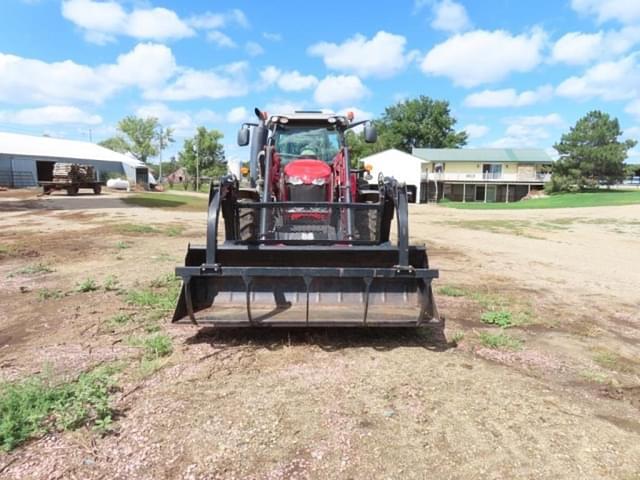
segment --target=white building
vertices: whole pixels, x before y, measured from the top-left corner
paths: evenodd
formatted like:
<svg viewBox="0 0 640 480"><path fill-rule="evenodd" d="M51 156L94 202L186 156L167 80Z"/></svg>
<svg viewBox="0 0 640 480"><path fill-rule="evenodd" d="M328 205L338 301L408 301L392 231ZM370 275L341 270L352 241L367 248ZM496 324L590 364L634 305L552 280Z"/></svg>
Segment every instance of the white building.
<svg viewBox="0 0 640 480"><path fill-rule="evenodd" d="M361 159L364 165L372 165L371 175L373 176L373 181L377 181L378 176L381 172L385 177L393 177L400 182L404 182L407 186L410 202L414 202L424 197L422 189L426 188L428 166L430 162L396 149L389 149Z"/></svg>
<svg viewBox="0 0 640 480"><path fill-rule="evenodd" d="M52 179L53 165L57 162L77 163L95 166L99 180L106 180L107 176L119 175L126 178L131 184L138 184L147 185L155 182L148 168L143 162L124 154L118 153L93 143L45 137L0 132L0 185L11 187L24 187L37 186L39 181L47 181Z"/></svg>

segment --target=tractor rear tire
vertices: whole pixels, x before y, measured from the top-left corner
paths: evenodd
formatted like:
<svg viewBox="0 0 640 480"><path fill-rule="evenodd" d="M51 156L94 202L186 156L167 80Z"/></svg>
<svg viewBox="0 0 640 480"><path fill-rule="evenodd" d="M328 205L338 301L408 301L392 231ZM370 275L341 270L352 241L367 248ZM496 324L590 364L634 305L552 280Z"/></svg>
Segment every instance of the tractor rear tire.
<svg viewBox="0 0 640 480"><path fill-rule="evenodd" d="M75 196L78 194L79 190L80 189L76 186L72 186L67 188L67 194L71 196Z"/></svg>
<svg viewBox="0 0 640 480"><path fill-rule="evenodd" d="M93 188L94 194L97 195L101 194L101 185L95 185Z"/></svg>

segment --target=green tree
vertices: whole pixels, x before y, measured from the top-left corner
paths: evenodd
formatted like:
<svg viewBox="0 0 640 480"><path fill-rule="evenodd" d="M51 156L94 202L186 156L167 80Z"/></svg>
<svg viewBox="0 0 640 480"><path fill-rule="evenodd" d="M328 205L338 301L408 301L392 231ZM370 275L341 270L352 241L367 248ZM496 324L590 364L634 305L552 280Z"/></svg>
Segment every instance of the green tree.
<svg viewBox="0 0 640 480"><path fill-rule="evenodd" d="M117 129L119 134L100 143L101 145L116 151L125 152L129 152L142 162L146 163L150 157L158 155L158 147L156 144L159 126L158 119L154 117L141 118L134 116L127 116L118 122Z"/></svg>
<svg viewBox="0 0 640 480"><path fill-rule="evenodd" d="M365 144L363 133L347 132L346 141L350 148L352 163L356 163L364 157L391 148L411 153L413 148L458 148L465 145L467 141L467 134L463 131L457 132L454 128L456 120L451 114L448 101L434 100L426 96L419 96L418 98L402 101L386 108L381 118L372 121L378 133L378 141L373 144Z"/></svg>
<svg viewBox="0 0 640 480"><path fill-rule="evenodd" d="M210 130L202 126L197 128L196 136L185 139L182 151L179 154L179 162L187 171L190 175L211 176L216 177L224 174L227 170L224 148L221 142L224 134L214 129Z"/></svg>
<svg viewBox="0 0 640 480"><path fill-rule="evenodd" d="M568 133L563 134L560 141L554 147L560 155L560 159L554 164L554 173L550 187L550 191L558 191L574 189L579 190L596 187L601 184L610 185L624 179L624 162L627 157L627 152L638 143L634 140L629 139L623 142L618 139L622 134L618 120L601 111L590 111L575 124Z"/></svg>
<svg viewBox="0 0 640 480"><path fill-rule="evenodd" d="M434 100L426 96L419 97L401 102L386 108L382 118L375 122L378 129L380 144L385 148L395 148L411 154L412 148L458 148L465 145L467 141L467 135L465 131L456 132L454 128L456 120L451 114L448 101Z"/></svg>
<svg viewBox="0 0 640 480"><path fill-rule="evenodd" d="M171 128L164 128L159 124L155 133L155 138L158 143L159 163L159 178L162 178L163 174L163 169L162 152L169 144L174 142L173 134L174 130Z"/></svg>
<svg viewBox="0 0 640 480"><path fill-rule="evenodd" d="M130 148L128 142L121 136L114 136L99 142L99 145L114 151L121 153L125 153L129 152Z"/></svg>
<svg viewBox="0 0 640 480"><path fill-rule="evenodd" d="M358 167L361 159L365 157L386 149L386 147L382 143L380 138L376 143L370 144L365 142L363 132L358 133L351 131L347 131L345 137L346 144L349 148L351 166L354 168Z"/></svg>

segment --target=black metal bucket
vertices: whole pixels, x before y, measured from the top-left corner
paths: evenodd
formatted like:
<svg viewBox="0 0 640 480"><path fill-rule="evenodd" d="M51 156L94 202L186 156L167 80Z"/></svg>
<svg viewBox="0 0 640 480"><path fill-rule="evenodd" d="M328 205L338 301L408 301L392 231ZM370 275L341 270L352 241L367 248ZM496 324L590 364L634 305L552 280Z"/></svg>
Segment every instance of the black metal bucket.
<svg viewBox="0 0 640 480"><path fill-rule="evenodd" d="M417 326L439 319L433 298L431 281L438 276L438 271L429 269L424 247L409 247L409 266L398 267L399 249L388 244L369 246L338 245L322 246L245 245L223 245L216 250L216 264L208 266L206 262L206 246L189 246L184 267L178 267L175 273L183 279L183 286L172 322L221 327L256 326L308 327L313 326Z"/></svg>

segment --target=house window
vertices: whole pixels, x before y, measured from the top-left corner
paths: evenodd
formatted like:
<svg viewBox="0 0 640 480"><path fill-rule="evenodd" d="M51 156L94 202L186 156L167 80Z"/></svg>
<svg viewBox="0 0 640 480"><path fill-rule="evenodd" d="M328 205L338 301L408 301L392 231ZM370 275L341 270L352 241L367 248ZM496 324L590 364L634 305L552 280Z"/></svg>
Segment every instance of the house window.
<svg viewBox="0 0 640 480"><path fill-rule="evenodd" d="M500 179L502 172L502 164L483 164L482 170L484 179Z"/></svg>

